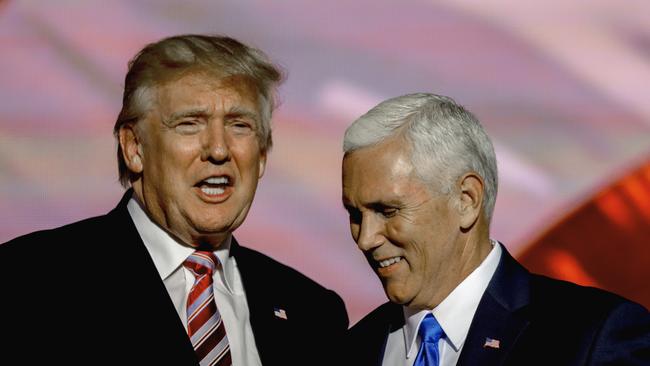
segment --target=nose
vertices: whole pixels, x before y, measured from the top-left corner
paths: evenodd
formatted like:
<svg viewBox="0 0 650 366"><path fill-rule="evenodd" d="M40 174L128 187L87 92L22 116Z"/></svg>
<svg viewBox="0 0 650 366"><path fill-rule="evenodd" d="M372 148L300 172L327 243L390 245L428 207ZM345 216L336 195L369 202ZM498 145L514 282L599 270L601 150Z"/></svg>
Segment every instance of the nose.
<svg viewBox="0 0 650 366"><path fill-rule="evenodd" d="M230 153L228 141L224 125L221 123L210 123L205 132L203 144L203 149L201 157L203 161L210 161L216 164L224 163L230 159Z"/></svg>
<svg viewBox="0 0 650 366"><path fill-rule="evenodd" d="M359 225L359 234L357 240L357 244L360 250L366 252L371 250L377 247L382 245L384 241L384 237L382 234L382 227L380 222L375 218L371 215L364 215L363 219Z"/></svg>

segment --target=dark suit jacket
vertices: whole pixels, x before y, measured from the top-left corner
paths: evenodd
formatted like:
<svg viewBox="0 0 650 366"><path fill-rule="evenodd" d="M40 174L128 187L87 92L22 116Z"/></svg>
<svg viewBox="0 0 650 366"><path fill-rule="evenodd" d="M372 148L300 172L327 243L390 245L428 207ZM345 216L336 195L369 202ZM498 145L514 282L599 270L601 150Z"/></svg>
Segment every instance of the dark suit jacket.
<svg viewBox="0 0 650 366"><path fill-rule="evenodd" d="M502 246L503 252L498 267L479 304L457 365L650 365L650 315L645 308L615 295L598 289L585 287L528 273ZM349 345L354 365L381 365L388 334L404 325L402 306L386 303L369 314L349 331ZM487 338L500 340L499 349L484 347Z"/></svg>
<svg viewBox="0 0 650 366"><path fill-rule="evenodd" d="M160 277L126 209L131 192L127 193L117 207L106 215L89 219L52 230L36 232L13 240L0 246L0 364L42 364L187 365L198 364L185 330ZM322 287L298 272L256 251L240 246L233 240L230 254L236 257L246 294L250 312L250 320L260 358L264 365L328 364L327 353L317 352L315 357L314 348L336 348L347 330L348 320L344 304L338 295ZM285 310L287 320L274 316L275 308Z"/></svg>

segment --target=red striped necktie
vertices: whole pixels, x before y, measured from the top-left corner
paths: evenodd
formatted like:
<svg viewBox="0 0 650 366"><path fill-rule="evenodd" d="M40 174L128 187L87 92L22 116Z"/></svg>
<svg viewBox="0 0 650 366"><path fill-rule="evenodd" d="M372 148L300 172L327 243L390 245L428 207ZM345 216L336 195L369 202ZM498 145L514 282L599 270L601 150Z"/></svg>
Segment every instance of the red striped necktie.
<svg viewBox="0 0 650 366"><path fill-rule="evenodd" d="M212 252L204 251L196 251L187 258L183 265L195 275L195 282L189 293L187 304L187 323L188 333L201 365L213 365L224 366L232 364L229 344L222 319L218 310L214 299L213 274L218 260Z"/></svg>

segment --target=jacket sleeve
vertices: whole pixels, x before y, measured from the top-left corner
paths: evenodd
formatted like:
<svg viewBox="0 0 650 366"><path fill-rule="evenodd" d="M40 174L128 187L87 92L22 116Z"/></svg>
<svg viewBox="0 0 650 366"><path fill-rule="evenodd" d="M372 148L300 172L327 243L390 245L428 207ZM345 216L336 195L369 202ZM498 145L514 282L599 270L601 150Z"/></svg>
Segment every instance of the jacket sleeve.
<svg viewBox="0 0 650 366"><path fill-rule="evenodd" d="M626 301L613 308L604 321L596 337L591 354L589 365L650 365L650 313L642 306L632 302Z"/></svg>

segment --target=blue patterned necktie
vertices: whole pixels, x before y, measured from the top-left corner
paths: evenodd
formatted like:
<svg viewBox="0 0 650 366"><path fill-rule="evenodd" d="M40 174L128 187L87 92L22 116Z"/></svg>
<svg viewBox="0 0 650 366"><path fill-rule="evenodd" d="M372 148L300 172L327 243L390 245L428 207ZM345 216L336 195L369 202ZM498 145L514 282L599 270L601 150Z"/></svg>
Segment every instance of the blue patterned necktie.
<svg viewBox="0 0 650 366"><path fill-rule="evenodd" d="M433 315L429 312L424 318L421 323L418 331L421 339L420 347L413 366L439 366L439 355L438 342L444 335L442 328Z"/></svg>

